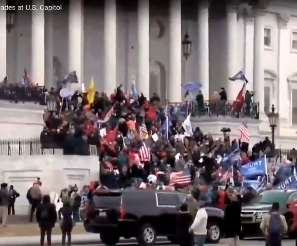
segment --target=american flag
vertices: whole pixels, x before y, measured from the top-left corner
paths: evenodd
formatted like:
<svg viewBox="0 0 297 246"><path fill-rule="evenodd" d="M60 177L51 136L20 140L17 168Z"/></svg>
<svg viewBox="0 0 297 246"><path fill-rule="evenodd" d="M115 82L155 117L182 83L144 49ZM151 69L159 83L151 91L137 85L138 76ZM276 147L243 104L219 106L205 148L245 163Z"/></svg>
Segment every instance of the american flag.
<svg viewBox="0 0 297 246"><path fill-rule="evenodd" d="M143 144L139 150L138 152L139 158L141 162L145 162L150 161L151 153L150 148L146 146L146 145L144 142Z"/></svg>
<svg viewBox="0 0 297 246"><path fill-rule="evenodd" d="M249 143L249 137L248 128L243 124L237 129L239 129L240 135L240 139L243 144L243 142L245 143Z"/></svg>
<svg viewBox="0 0 297 246"><path fill-rule="evenodd" d="M139 128L139 134L141 139L147 139L148 137L148 131L145 124L142 124Z"/></svg>
<svg viewBox="0 0 297 246"><path fill-rule="evenodd" d="M182 171L172 172L171 171L169 179L170 181L170 185L176 185L174 184L183 185L187 185L191 183L191 177L190 170L188 169L186 169Z"/></svg>
<svg viewBox="0 0 297 246"><path fill-rule="evenodd" d="M108 112L106 114L103 120L97 120L97 123L98 125L102 123L106 123L109 119L110 118L112 113L113 113L114 106L112 106Z"/></svg>

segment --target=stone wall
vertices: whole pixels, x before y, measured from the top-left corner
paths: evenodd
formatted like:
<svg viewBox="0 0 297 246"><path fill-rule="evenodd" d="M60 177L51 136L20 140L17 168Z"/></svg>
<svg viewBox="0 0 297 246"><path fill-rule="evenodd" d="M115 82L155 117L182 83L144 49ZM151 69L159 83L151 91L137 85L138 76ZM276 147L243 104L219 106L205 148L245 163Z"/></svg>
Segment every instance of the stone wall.
<svg viewBox="0 0 297 246"><path fill-rule="evenodd" d="M28 211L28 202L26 198L27 191L32 185L36 178L40 177L42 184L42 193L56 192L59 193L62 188L76 184L80 189L83 185L88 184L90 180L99 180L99 162L97 156L66 156L52 155L28 156L24 155L22 156L1 156L1 162L0 181L1 183L5 182L9 185L13 185L16 191L20 193L20 197L16 201L16 214L26 214Z"/></svg>

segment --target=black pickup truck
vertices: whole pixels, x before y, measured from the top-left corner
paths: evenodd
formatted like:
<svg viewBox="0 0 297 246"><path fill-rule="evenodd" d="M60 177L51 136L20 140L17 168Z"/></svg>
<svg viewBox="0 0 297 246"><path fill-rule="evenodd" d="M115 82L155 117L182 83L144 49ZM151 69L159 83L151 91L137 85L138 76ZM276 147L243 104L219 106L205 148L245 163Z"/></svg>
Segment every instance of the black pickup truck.
<svg viewBox="0 0 297 246"><path fill-rule="evenodd" d="M92 233L99 233L103 243L107 245L114 245L119 242L119 238L123 237L127 239L135 237L140 245L145 246L149 246L154 245L157 236L167 236L170 241L175 242L177 206L181 205L185 200L188 194L175 191L146 190L134 189L126 189L122 190L103 190L96 192L87 207L86 218L84 222L85 230ZM222 210L211 207L205 207L208 214L208 228L209 232L208 241L215 243L219 241L221 236L221 224L224 214Z"/></svg>
<svg viewBox="0 0 297 246"><path fill-rule="evenodd" d="M263 235L260 229L260 224L262 220L263 215L270 212L271 207L274 202L278 202L280 205L280 213L284 215L288 224L289 231L288 232L289 237L293 238L295 233L295 229L292 225L294 215L296 208L290 206L292 206L290 202L297 200L297 190L271 190L260 193L258 197L248 205L242 207L241 217L242 221L242 225L241 240L245 237L256 236L261 236Z"/></svg>

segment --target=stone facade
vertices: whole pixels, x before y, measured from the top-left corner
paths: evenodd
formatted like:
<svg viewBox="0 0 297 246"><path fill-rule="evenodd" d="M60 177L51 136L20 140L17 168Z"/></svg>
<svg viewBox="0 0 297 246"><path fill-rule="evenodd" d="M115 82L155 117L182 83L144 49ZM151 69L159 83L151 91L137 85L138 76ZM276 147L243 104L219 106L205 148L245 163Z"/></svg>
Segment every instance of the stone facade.
<svg viewBox="0 0 297 246"><path fill-rule="evenodd" d="M20 156L15 155L13 156L1 156L1 160L0 183L5 182L11 185L13 185L16 191L20 193L20 197L16 201L16 210L18 214L26 214L28 211L28 202L26 198L27 191L32 185L36 178L40 177L42 184L42 192L45 193L55 192L59 194L61 190L69 185L77 184L79 190L84 185L88 185L90 180L99 180L99 162L97 156L70 156L50 155L30 156L26 155Z"/></svg>

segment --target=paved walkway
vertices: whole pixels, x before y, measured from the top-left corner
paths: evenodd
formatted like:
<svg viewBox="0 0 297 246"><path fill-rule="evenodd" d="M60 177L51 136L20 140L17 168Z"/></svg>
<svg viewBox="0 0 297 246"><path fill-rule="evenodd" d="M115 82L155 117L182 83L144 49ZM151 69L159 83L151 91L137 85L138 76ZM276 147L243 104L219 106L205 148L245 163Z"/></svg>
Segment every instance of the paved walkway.
<svg viewBox="0 0 297 246"><path fill-rule="evenodd" d="M22 237L0 237L0 245L3 246L32 245L39 245L39 240L40 240L39 236L24 236ZM100 242L100 238L99 234L73 234L72 237L73 244L99 244ZM52 238L52 244L61 244L61 235L53 235Z"/></svg>

